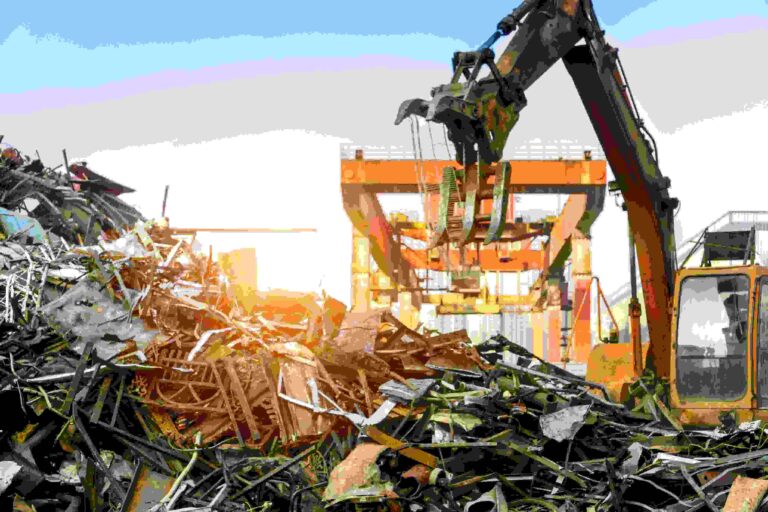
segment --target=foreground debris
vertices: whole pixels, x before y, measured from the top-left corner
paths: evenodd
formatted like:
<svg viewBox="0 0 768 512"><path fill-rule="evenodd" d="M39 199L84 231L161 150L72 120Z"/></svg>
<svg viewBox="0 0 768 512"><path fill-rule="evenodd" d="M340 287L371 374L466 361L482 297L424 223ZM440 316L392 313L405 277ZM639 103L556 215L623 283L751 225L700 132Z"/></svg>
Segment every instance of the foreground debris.
<svg viewBox="0 0 768 512"><path fill-rule="evenodd" d="M464 331L430 336L407 328L386 311L347 313L340 301L312 294L276 292L243 295L209 255L196 250L193 238L176 236L164 223L148 223L112 194L120 186L102 178L101 188L59 174L7 150L0 159L0 180L6 180L4 238L0 243L0 400L6 413L0 433L0 499L4 510L341 510L363 508L424 511L533 510L625 510L756 509L764 499L768 432L762 421L738 425L731 421L714 431L683 431L660 403L665 390L648 377L632 389L633 407L611 403L600 388L544 362L499 335L474 348ZM65 204L77 204L79 224L68 223Z"/></svg>
<svg viewBox="0 0 768 512"><path fill-rule="evenodd" d="M593 385L537 359L519 347L497 336L478 349L496 364L479 373L447 371L433 383L430 391L410 401L410 414L402 419L390 419L366 430L347 460L336 468L323 497L331 503L400 502L406 510L719 510L726 500L732 483L737 476L763 477L766 460L766 425L760 421L712 431L679 431L664 420L661 411L646 408L652 401L642 401L638 412L608 402ZM382 391L393 398L399 398L399 391ZM757 486L764 495L765 486Z"/></svg>

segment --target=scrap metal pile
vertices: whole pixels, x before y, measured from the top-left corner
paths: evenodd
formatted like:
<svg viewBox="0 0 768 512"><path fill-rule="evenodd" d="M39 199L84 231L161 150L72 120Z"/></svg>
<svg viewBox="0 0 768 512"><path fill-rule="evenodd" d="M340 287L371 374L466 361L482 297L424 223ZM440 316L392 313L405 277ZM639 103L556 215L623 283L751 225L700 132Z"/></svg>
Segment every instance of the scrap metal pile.
<svg viewBox="0 0 768 512"><path fill-rule="evenodd" d="M708 431L684 431L658 402L658 389L647 389L650 383L637 386L638 407L634 411L606 400L597 387L541 360L498 335L477 348L488 363L483 371L446 371L440 378L411 381L412 388L392 382L379 390L388 398L410 406L404 418L391 418L365 430L358 445L333 472L323 497L331 504L366 502L399 503L403 510L461 511L550 510L720 510L731 492L739 510L755 510L760 500L743 509L743 489L759 490L752 498L765 493L768 481L763 480L768 454L768 428L760 421Z"/></svg>
<svg viewBox="0 0 768 512"><path fill-rule="evenodd" d="M85 162L79 162L68 166L67 170L45 167L39 159L32 159L23 155L16 148L5 148L0 155L0 221L7 232L6 222L18 221L22 215L22 221L31 225L16 232L17 236L29 236L41 241L40 225L47 231L72 243L93 243L103 232L114 233L122 226L131 225L143 218L138 211L121 200L116 196L133 190L100 175L88 168Z"/></svg>
<svg viewBox="0 0 768 512"><path fill-rule="evenodd" d="M768 485L762 478L768 455L768 431L763 423L729 424L713 431L684 431L662 406L663 389L648 379L633 388L634 409L609 402L599 388L540 360L500 336L473 348L465 331L429 336L405 327L388 312L348 313L340 302L311 294L272 292L242 297L212 257L195 249L194 240L177 236L163 223L148 223L115 196L116 184L100 187L82 183L97 175L81 173L80 183L6 150L0 160L1 207L5 208L0 254L0 405L5 413L0 424L0 508L22 510L344 510L365 509L434 511L716 509L742 492L758 504Z"/></svg>

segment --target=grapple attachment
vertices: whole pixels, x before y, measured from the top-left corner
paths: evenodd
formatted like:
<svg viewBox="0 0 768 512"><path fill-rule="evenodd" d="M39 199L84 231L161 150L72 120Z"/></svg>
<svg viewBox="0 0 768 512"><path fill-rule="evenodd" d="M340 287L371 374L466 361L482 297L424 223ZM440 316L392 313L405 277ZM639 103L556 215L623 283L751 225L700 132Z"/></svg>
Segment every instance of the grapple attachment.
<svg viewBox="0 0 768 512"><path fill-rule="evenodd" d="M438 216L431 247L451 242L461 245L480 243L488 244L510 238L513 234L512 226L506 225L509 200L509 190L511 167L507 161L491 167L474 165L469 166L465 169L458 169L451 167L443 168L443 178L439 187L440 197ZM514 238L519 237L519 233L514 232Z"/></svg>
<svg viewBox="0 0 768 512"><path fill-rule="evenodd" d="M526 102L522 88L517 85L513 76L503 77L495 65L493 52L488 48L475 52L458 52L453 56L454 72L451 83L433 88L431 100L415 99L407 100L401 104L395 121L397 125L409 116L416 115L444 125L455 148L457 162L468 166L480 161L487 163L499 162L508 134L517 121L521 110ZM483 65L488 65L491 77L477 79ZM461 82L463 76L467 81Z"/></svg>

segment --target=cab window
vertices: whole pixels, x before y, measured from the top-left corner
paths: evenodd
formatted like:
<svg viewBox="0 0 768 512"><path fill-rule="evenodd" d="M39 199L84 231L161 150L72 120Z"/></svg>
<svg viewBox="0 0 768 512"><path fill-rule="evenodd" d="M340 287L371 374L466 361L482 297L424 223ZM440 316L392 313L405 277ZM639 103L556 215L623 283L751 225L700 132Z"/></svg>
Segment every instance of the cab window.
<svg viewBox="0 0 768 512"><path fill-rule="evenodd" d="M715 276L697 276L686 278L681 285L678 307L676 384L678 395L684 400L732 401L742 398L746 392L749 297L749 279L743 275L719 275Z"/></svg>

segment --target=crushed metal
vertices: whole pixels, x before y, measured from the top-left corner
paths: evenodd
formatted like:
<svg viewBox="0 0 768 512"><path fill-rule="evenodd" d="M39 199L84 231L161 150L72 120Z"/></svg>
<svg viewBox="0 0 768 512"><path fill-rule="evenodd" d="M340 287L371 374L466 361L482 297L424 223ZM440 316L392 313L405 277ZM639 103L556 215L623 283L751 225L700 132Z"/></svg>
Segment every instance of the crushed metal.
<svg viewBox="0 0 768 512"><path fill-rule="evenodd" d="M8 148L0 156L2 238L0 246L0 401L6 413L0 434L0 501L4 510L130 510L141 511L350 510L361 509L429 511L737 509L765 507L764 468L768 459L768 426L760 421L705 431L684 430L660 407L660 388L648 381L632 389L633 405L613 404L599 387L547 363L499 335L473 347L465 331L435 335L410 330L387 311L348 314L341 303L329 297L285 292L237 294L214 259L162 222L148 222L115 195L128 190L78 164L58 173Z"/></svg>

